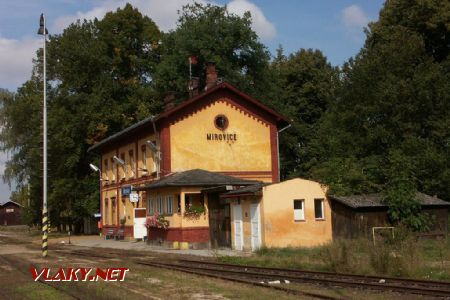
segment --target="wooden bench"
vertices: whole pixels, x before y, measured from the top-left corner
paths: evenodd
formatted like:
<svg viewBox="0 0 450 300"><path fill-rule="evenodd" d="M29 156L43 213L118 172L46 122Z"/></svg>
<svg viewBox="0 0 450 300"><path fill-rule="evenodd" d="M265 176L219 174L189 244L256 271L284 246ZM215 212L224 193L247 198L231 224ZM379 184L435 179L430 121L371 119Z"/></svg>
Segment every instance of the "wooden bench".
<svg viewBox="0 0 450 300"><path fill-rule="evenodd" d="M116 234L115 236L115 240L123 240L124 238L124 229L119 229Z"/></svg>
<svg viewBox="0 0 450 300"><path fill-rule="evenodd" d="M115 235L115 230L113 229L107 229L106 232L105 236L105 240L109 239L113 239Z"/></svg>

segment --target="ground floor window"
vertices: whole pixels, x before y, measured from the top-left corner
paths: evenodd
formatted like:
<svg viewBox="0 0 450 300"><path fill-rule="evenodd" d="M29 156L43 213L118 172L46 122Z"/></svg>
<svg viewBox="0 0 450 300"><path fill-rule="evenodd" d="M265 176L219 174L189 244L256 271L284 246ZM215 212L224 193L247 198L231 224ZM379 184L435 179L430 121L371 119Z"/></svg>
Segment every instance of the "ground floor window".
<svg viewBox="0 0 450 300"><path fill-rule="evenodd" d="M148 214L150 215L154 215L154 200L153 198L149 198L148 201Z"/></svg>
<svg viewBox="0 0 450 300"><path fill-rule="evenodd" d="M163 214L163 211L164 205L162 196L158 196L157 205L157 210L158 214L161 214L159 215Z"/></svg>
<svg viewBox="0 0 450 300"><path fill-rule="evenodd" d="M305 220L304 213L304 200L302 199L298 199L293 201L294 203L294 221L303 221Z"/></svg>
<svg viewBox="0 0 450 300"><path fill-rule="evenodd" d="M174 214L173 213L173 196L167 196L166 199L166 213L170 215Z"/></svg>
<svg viewBox="0 0 450 300"><path fill-rule="evenodd" d="M314 199L315 215L315 219L324 219L324 199Z"/></svg>

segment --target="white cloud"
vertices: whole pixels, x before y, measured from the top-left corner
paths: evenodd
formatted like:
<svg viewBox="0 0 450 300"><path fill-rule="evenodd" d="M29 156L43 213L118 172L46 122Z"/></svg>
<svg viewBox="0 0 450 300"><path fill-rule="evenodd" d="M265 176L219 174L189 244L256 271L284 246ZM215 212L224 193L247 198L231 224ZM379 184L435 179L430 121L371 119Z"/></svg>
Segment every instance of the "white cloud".
<svg viewBox="0 0 450 300"><path fill-rule="evenodd" d="M348 28L355 28L360 29L367 25L369 21L369 19L365 13L359 6L355 5L351 5L343 9L341 14L341 18L344 25Z"/></svg>
<svg viewBox="0 0 450 300"><path fill-rule="evenodd" d="M50 21L48 27L51 34L61 33L67 26L78 19L86 19L91 20L95 18L101 19L109 11L114 11L119 7L124 7L127 2L138 8L141 13L148 16L164 31L175 29L178 18L178 12L186 4L194 3L195 0L107 0L105 1L93 2L97 4L91 9L87 11L79 11L71 15L61 16L53 22ZM35 55L36 50L41 46L41 39L34 38L8 39L0 37L0 88L6 88L13 90L30 78L32 67L32 60ZM257 32L261 39L267 41L273 39L276 35L276 30L274 25L268 21L261 9L253 3L247 0L231 0L227 6L228 11L241 16L247 11L251 12L253 22L252 27ZM210 3L214 4L214 0L197 0L195 1L203 4Z"/></svg>
<svg viewBox="0 0 450 300"><path fill-rule="evenodd" d="M75 14L61 17L56 20L51 28L53 32L60 32L70 24L78 19L86 19L91 20L95 18L101 19L109 11L114 11L119 7L123 7L127 2L138 8L140 12L149 17L156 23L161 30L166 31L171 29L175 29L178 18L178 12L185 5L194 3L194 0L173 0L169 1L165 0L113 0L106 1L86 12L78 12ZM251 12L253 22L252 27L259 35L264 40L270 40L276 36L275 26L269 22L259 7L252 3L246 0L232 0L227 6L229 12L242 16L247 11ZM196 0L195 2L204 4L209 3L215 4L210 0Z"/></svg>
<svg viewBox="0 0 450 300"><path fill-rule="evenodd" d="M228 11L232 13L242 16L246 11L250 11L252 18L252 26L254 30L258 33L262 40L269 40L273 39L276 35L276 31L275 27L272 23L268 21L261 9L253 3L246 0L232 0L227 6Z"/></svg>
<svg viewBox="0 0 450 300"><path fill-rule="evenodd" d="M42 45L42 40L37 38L35 39L25 38L20 40L1 38L0 36L0 88L7 88L12 90L23 83L30 78L32 67L32 60L35 55L36 50Z"/></svg>

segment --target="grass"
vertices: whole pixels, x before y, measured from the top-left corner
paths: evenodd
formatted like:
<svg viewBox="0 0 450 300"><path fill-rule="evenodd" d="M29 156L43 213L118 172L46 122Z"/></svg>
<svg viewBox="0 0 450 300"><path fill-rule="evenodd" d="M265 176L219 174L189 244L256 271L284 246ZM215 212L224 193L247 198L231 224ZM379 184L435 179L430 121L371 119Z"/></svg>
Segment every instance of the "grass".
<svg viewBox="0 0 450 300"><path fill-rule="evenodd" d="M295 268L309 270L338 272L371 275L377 275L436 280L450 280L450 238L438 240L416 240L412 234L400 232L396 237L379 242L375 245L366 239L348 240L338 240L323 246L308 248L285 248L279 249L269 248L263 248L256 252L254 256L248 257L218 257L219 261L228 263L245 264L268 267Z"/></svg>

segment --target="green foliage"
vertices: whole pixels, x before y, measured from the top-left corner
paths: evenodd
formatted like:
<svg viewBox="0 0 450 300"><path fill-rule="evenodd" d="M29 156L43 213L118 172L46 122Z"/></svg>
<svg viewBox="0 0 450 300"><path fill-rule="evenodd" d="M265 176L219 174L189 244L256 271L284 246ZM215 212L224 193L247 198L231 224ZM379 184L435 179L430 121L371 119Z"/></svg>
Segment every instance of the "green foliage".
<svg viewBox="0 0 450 300"><path fill-rule="evenodd" d="M445 1L418 1L394 0L386 2L378 21L370 24L365 45L357 56L344 65L341 76L342 82L338 95L330 104L329 109L322 117L316 138L313 142L318 163L312 166L311 173L315 178L331 184L331 189L341 193L383 192L390 207L389 213L392 221L404 223L416 230L426 228L426 218L419 214L420 207L413 197L416 190L450 201L450 86L448 44L450 13L450 5Z"/></svg>
<svg viewBox="0 0 450 300"><path fill-rule="evenodd" d="M335 96L336 87L339 83L338 78L338 70L329 63L320 50L302 49L297 52L286 57L281 46L277 51L277 56L271 64L272 81L276 85L272 87L271 104L280 112L290 119L292 127L280 133L282 178L297 176L309 176L309 169L317 162L314 148L311 141L316 135L319 122L324 112L328 109L329 103Z"/></svg>
<svg viewBox="0 0 450 300"><path fill-rule="evenodd" d="M189 63L188 58L195 55L198 59L198 63L192 66L192 75L200 78L200 86L204 86L206 61L215 61L220 77L255 97L263 93L264 85L267 81L265 75L268 64L269 54L264 45L260 43L256 34L251 28L251 17L248 12L242 17L229 13L226 8L212 5L203 5L196 3L184 6L180 14L177 28L165 35L162 41L161 62L157 67L155 77L157 89L161 95L168 91L175 91L183 99L187 99L188 95Z"/></svg>
<svg viewBox="0 0 450 300"><path fill-rule="evenodd" d="M153 21L143 16L129 4L122 9L109 13L100 21L78 21L72 24L59 35L50 36L47 46L47 62L49 83L47 100L48 106L48 198L50 217L54 225L73 224L80 230L83 218L97 212L99 203L98 174L93 174L87 165L96 160L96 156L87 153L88 146L150 114L156 113L161 104L153 97L154 91L151 83L155 66L159 60L158 49L152 46L161 38L161 34ZM42 51L38 51L33 76L14 94L1 91L1 100L0 123L4 129L1 134L2 150L11 151L12 155L6 166L4 179L8 181L16 180L20 189L23 185L30 184L30 211L34 213L33 223L40 223L42 196L42 112Z"/></svg>
<svg viewBox="0 0 450 300"><path fill-rule="evenodd" d="M193 206L186 207L184 214L185 217L192 219L197 219L201 216L199 215L205 214L206 210L204 206L205 205L191 205Z"/></svg>

